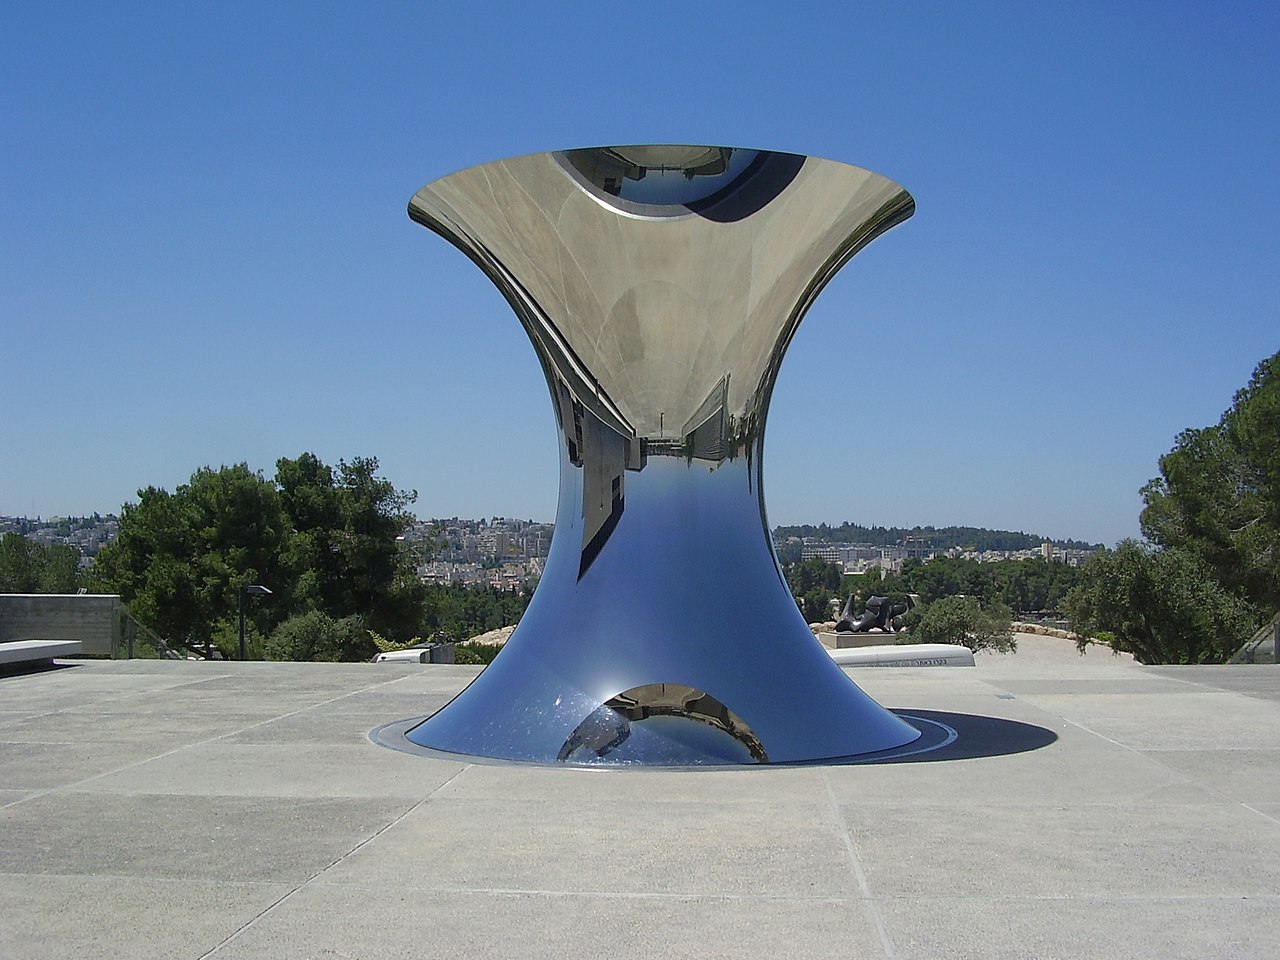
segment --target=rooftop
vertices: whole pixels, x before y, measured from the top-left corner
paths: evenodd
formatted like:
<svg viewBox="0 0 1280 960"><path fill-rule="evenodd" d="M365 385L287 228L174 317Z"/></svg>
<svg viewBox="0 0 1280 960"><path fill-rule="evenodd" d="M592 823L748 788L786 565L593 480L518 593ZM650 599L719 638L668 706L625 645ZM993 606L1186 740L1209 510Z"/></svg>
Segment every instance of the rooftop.
<svg viewBox="0 0 1280 960"><path fill-rule="evenodd" d="M1280 666L1148 668L1101 651L1080 657L1068 641L1022 635L1016 656L981 656L975 669L856 669L856 681L886 706L958 732L953 744L893 762L698 771L562 769L417 757L374 744L368 733L382 723L430 713L462 688L477 668L436 665L92 661L40 672L0 674L0 958L46 958L566 958L602 956L992 958L1260 958L1280 955Z"/></svg>

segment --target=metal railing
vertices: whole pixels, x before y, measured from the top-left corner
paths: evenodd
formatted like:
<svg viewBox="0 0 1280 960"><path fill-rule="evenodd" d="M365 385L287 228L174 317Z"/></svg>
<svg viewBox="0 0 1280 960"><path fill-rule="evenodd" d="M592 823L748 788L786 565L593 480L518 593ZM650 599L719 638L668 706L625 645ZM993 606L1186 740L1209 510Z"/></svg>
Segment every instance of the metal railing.
<svg viewBox="0 0 1280 960"><path fill-rule="evenodd" d="M1280 663L1280 614L1275 619L1262 627L1227 661L1232 664Z"/></svg>

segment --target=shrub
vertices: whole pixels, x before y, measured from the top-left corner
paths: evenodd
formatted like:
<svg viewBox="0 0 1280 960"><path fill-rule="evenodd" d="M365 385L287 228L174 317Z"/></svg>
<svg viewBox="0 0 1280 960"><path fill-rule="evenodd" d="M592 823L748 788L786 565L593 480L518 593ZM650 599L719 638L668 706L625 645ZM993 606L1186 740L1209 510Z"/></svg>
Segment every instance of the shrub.
<svg viewBox="0 0 1280 960"><path fill-rule="evenodd" d="M238 618L234 616L227 616L215 622L210 631L213 645L225 660L239 660L239 639ZM263 659L264 637L253 622L246 620L246 655L250 660Z"/></svg>
<svg viewBox="0 0 1280 960"><path fill-rule="evenodd" d="M1258 611L1217 581L1212 570L1198 554L1179 548L1155 549L1133 540L1121 541L1114 551L1094 555L1082 569L1079 583L1069 593L1063 606L1079 636L1082 651L1090 635L1111 645L1116 651L1131 653L1141 664L1225 663L1262 622Z"/></svg>
<svg viewBox="0 0 1280 960"><path fill-rule="evenodd" d="M335 619L319 611L312 611L290 618L279 625L264 644L265 658L271 660L342 662L370 660L377 650L361 618L357 616Z"/></svg>
<svg viewBox="0 0 1280 960"><path fill-rule="evenodd" d="M907 615L906 624L909 635L904 642L963 645L974 651L989 649L1004 653L1017 651L1012 629L1012 614L1008 607L996 602L983 606L976 598L964 596L948 596L916 608Z"/></svg>
<svg viewBox="0 0 1280 960"><path fill-rule="evenodd" d="M454 643L455 663L462 664L478 664L487 665L494 659L503 647L497 644Z"/></svg>
<svg viewBox="0 0 1280 960"><path fill-rule="evenodd" d="M389 653L409 649L414 647L422 642L421 637L415 636L404 642L398 642L386 638L373 630L368 630L369 637L378 651L382 653Z"/></svg>

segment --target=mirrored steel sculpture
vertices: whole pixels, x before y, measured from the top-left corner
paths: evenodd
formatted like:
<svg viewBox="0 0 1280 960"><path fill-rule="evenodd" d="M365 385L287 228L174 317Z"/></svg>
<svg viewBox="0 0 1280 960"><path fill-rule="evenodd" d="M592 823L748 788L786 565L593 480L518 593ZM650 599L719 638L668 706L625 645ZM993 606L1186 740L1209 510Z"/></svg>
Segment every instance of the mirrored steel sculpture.
<svg viewBox="0 0 1280 960"><path fill-rule="evenodd" d="M712 146L647 145L581 149L525 156L466 169L426 185L409 203L410 216L465 252L501 291L525 328L544 370L559 428L562 468L555 531L540 584L516 631L495 661L457 698L406 734L417 745L463 754L547 762L683 764L814 761L892 749L917 739L918 731L868 698L830 658L796 609L773 551L762 493L762 444L768 406L783 355L804 313L832 275L870 240L913 214L914 201L900 185L857 167L795 154Z"/></svg>

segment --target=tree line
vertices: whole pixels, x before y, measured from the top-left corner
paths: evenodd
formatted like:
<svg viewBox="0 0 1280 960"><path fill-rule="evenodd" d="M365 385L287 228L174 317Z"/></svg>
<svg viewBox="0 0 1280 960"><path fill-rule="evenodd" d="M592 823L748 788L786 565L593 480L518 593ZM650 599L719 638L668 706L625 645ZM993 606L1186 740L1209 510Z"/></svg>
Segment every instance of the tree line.
<svg viewBox="0 0 1280 960"><path fill-rule="evenodd" d="M90 572L93 590L119 594L139 620L170 640L197 649L234 648L240 590L251 583L266 586L272 594L253 601L248 608L252 644L257 654L265 652L265 638L295 617L313 614L329 623L344 622L351 637L368 629L398 636L417 627L423 591L414 574L413 550L400 539L414 518L407 510L417 493L401 491L377 474L376 458L356 458L331 467L309 452L294 458L281 458L271 479L243 464L199 469L172 492L153 486L140 490L137 501L121 508L119 535L101 549ZM351 659L360 650L344 648Z"/></svg>
<svg viewBox="0 0 1280 960"><path fill-rule="evenodd" d="M920 526L909 528L874 526L865 526L847 521L837 525L828 524L779 526L774 529L775 541L790 538L807 538L836 543L860 543L875 546L899 545L908 539L926 542L932 550L945 551L956 548L984 551L1008 551L1036 549L1047 539L1036 534L961 526L942 527ZM1070 549L1092 550L1101 546L1076 540L1054 541L1060 546Z"/></svg>
<svg viewBox="0 0 1280 960"><path fill-rule="evenodd" d="M370 632L400 643L421 639L460 639L517 621L529 595L461 585L424 585L415 570L436 548L432 542L405 539L415 519L409 509L418 494L399 489L378 474L378 459L363 456L329 466L310 452L280 460L271 478L242 464L197 470L172 492L153 485L138 491L138 500L121 508L119 535L101 549L86 577L92 591L119 594L136 618L175 646L237 655L241 590L252 583L269 588L270 595L254 596L245 609L249 656L299 660L365 660L377 651ZM0 575L5 589L49 592L44 587L69 585L56 572L75 568L79 558L74 547L43 548L15 534L0 544ZM9 568L23 571L21 577L9 576Z"/></svg>
<svg viewBox="0 0 1280 960"><path fill-rule="evenodd" d="M918 595L924 603L954 596L972 597L983 605L999 604L1019 613L1059 610L1071 588L1079 581L1080 569L1064 563L1033 559L1004 560L985 563L970 559L941 557L924 561L912 558L903 561L900 572L885 574L874 568L865 574L843 576L838 565L817 559L797 562L784 567L788 582L803 611L811 621L826 620L830 610L830 599L835 595L843 602L849 595L854 595L856 610L872 594L900 599L910 594Z"/></svg>
<svg viewBox="0 0 1280 960"><path fill-rule="evenodd" d="M10 532L0 537L0 593L30 594L35 593L51 594L74 593L84 584L79 567L81 556L80 551L72 546L60 544L43 545L31 540L19 533Z"/></svg>

